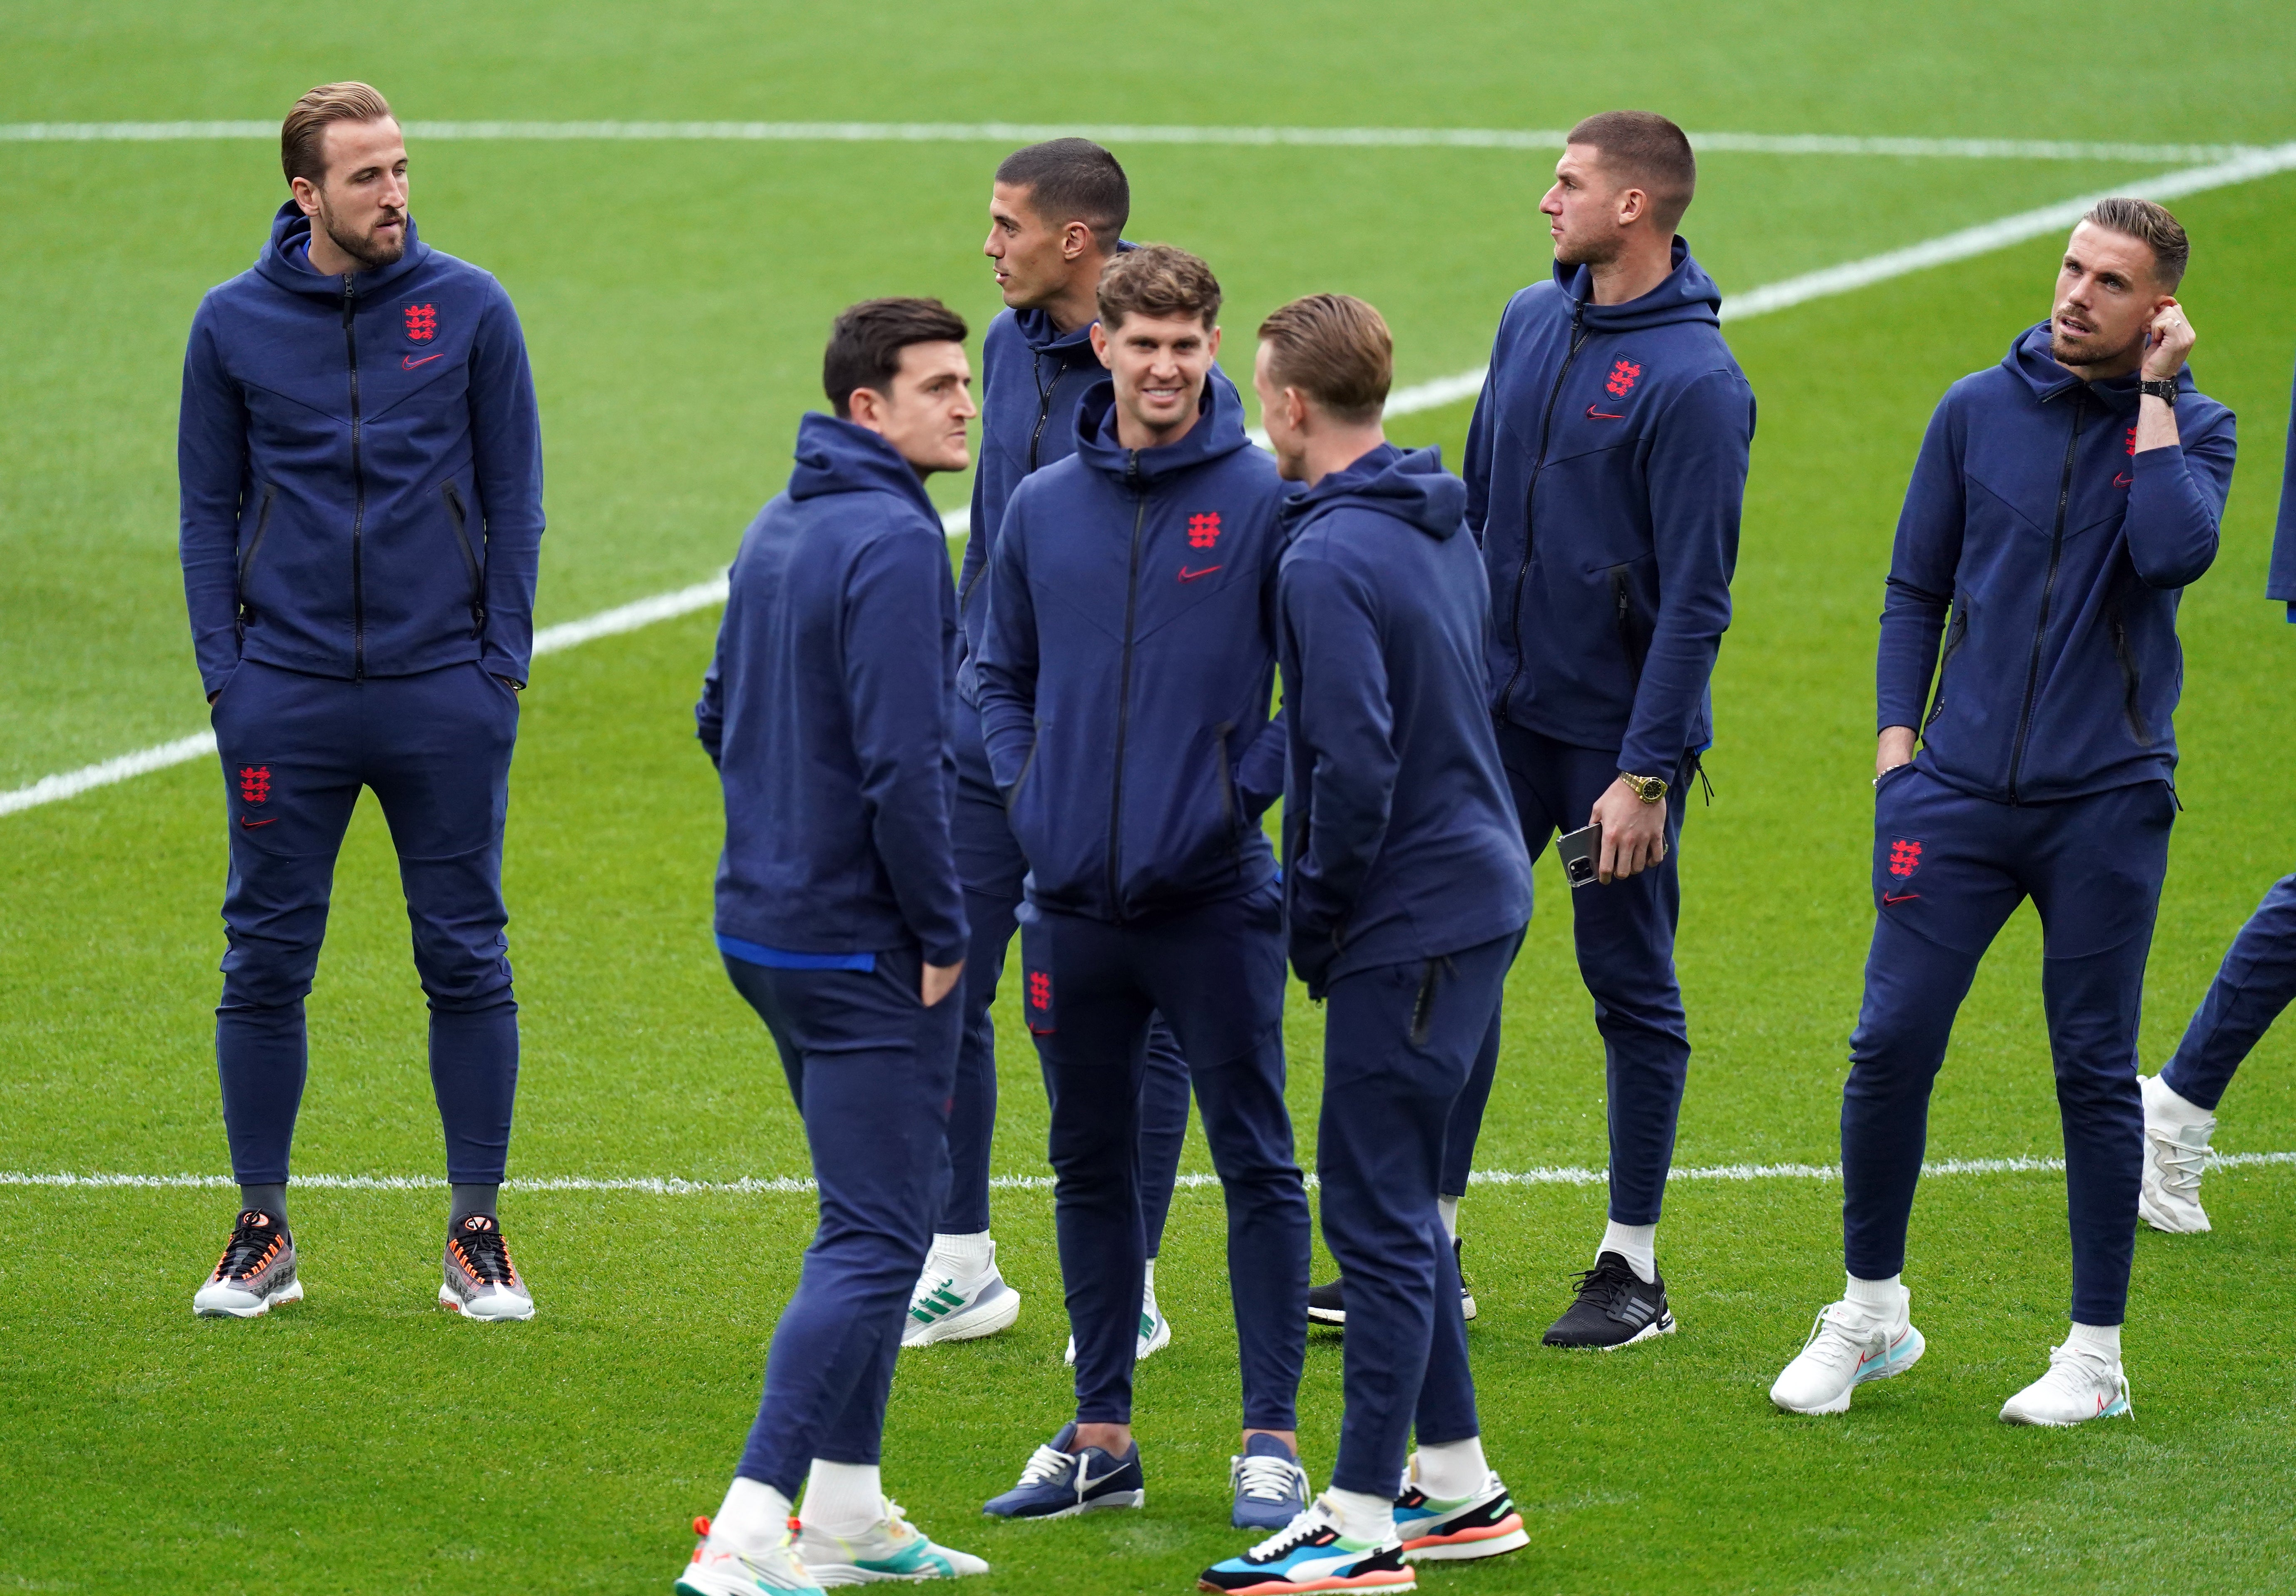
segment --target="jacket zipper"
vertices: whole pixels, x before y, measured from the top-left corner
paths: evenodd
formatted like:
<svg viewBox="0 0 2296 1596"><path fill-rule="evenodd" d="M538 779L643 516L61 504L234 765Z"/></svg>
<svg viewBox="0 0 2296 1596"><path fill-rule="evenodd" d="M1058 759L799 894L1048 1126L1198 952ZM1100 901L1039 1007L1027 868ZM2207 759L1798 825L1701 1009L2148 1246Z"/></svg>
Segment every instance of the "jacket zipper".
<svg viewBox="0 0 2296 1596"><path fill-rule="evenodd" d="M362 550L365 495L361 462L361 417L357 358L354 324L355 294L351 274L345 274L342 321L348 355L351 413L351 462L355 489L355 512L351 542L354 642L354 681L364 678L364 616Z"/></svg>
<svg viewBox="0 0 2296 1596"><path fill-rule="evenodd" d="M1523 669L1523 645L1521 605L1532 558L1535 490L1549 444L1552 415L1568 373L1586 338L1583 323L1584 302L1574 305L1570 347L1553 385L1541 418L1538 449L1525 492L1525 526L1523 552L1513 589L1511 613L1515 659L1510 676L1494 705L1494 718L1504 719L1512 694Z"/></svg>
<svg viewBox="0 0 2296 1596"><path fill-rule="evenodd" d="M1041 355L1032 351L1032 376L1039 391L1040 409L1032 433L1028 459L1028 471L1032 474L1038 467L1039 447L1041 438L1048 421L1051 402L1062 375L1061 364L1056 361L1055 370L1049 386L1045 381L1041 373Z"/></svg>
<svg viewBox="0 0 2296 1596"><path fill-rule="evenodd" d="M1447 960L1430 959L1424 962L1422 979L1413 1010L1408 1035L1410 1044L1414 1047L1424 1047L1431 1035L1432 1010L1439 969Z"/></svg>
<svg viewBox="0 0 2296 1596"><path fill-rule="evenodd" d="M266 484L259 509L256 529L240 562L238 577L239 599L237 623L239 636L242 639L253 614L246 598L247 582L255 559L266 535L276 493L276 484Z"/></svg>
<svg viewBox="0 0 2296 1596"><path fill-rule="evenodd" d="M2070 437L2062 468L2060 492L2056 508L2050 554L2029 668L2029 676L2013 747L2008 782L2009 803L2019 802L2017 784L2028 738L2046 634L2061 557L2072 471L2085 407L2086 389L2077 390Z"/></svg>
<svg viewBox="0 0 2296 1596"><path fill-rule="evenodd" d="M2125 715L2133 737L2140 746L2149 748L2152 741L2140 714L2140 677L2128 646L2123 617L2117 607L2109 612L2109 622L2115 651L2124 679L2125 699Z"/></svg>
<svg viewBox="0 0 2296 1596"><path fill-rule="evenodd" d="M462 552L472 585L471 610L473 621L473 638L482 634L485 623L483 576L481 568L467 536L466 513L455 485L451 479L442 485L442 492L453 522L458 549Z"/></svg>
<svg viewBox="0 0 2296 1596"><path fill-rule="evenodd" d="M1126 481L1136 494L1136 515L1132 536L1114 757L1109 850L1108 880L1111 912L1119 924L1124 919L1120 898L1120 850L1123 781L1129 707L1129 683L1132 671L1141 536L1144 521L1145 489L1138 476L1139 450L1129 451Z"/></svg>
<svg viewBox="0 0 2296 1596"><path fill-rule="evenodd" d="M1636 638L1633 625L1634 615L1628 566L1623 564L1611 569L1618 629L1623 647L1639 675L1644 660L1644 650Z"/></svg>
<svg viewBox="0 0 2296 1596"><path fill-rule="evenodd" d="M1964 640L1968 626L1967 603L1965 596L1956 595L1945 643L1937 668L1937 678L1931 708L1922 724L1923 732L1941 714L1943 708L1943 688L1946 671L1952 659Z"/></svg>

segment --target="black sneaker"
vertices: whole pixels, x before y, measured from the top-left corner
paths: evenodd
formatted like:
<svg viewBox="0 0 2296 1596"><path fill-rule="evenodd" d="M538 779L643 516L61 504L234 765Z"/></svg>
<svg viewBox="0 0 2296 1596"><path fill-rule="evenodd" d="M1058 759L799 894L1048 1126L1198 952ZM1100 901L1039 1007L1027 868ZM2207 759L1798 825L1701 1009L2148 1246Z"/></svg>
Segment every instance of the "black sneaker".
<svg viewBox="0 0 2296 1596"><path fill-rule="evenodd" d="M1658 1335L1672 1334L1677 1326L1668 1306L1663 1277L1646 1285L1620 1254L1607 1250L1599 1254L1595 1268L1577 1275L1577 1301L1546 1330L1543 1342L1551 1346L1613 1350Z"/></svg>
<svg viewBox="0 0 2296 1596"><path fill-rule="evenodd" d="M1346 1318L1342 1280L1337 1279L1324 1285L1312 1287L1308 1297L1308 1318L1311 1324L1343 1329ZM1464 1240L1454 1238L1455 1260L1459 1263L1461 1281L1460 1297L1464 1320L1472 1321L1477 1317L1477 1306L1471 1289L1464 1281L1463 1263Z"/></svg>

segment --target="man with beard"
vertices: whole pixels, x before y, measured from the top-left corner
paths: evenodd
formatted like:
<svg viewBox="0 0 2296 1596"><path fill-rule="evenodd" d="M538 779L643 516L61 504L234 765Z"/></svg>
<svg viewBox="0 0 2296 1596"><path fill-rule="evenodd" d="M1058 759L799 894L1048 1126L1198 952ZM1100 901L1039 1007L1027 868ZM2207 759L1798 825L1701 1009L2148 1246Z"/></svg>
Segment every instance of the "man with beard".
<svg viewBox="0 0 2296 1596"><path fill-rule="evenodd" d="M2072 1259L2071 1330L2043 1376L2006 1400L2004 1421L2060 1427L2131 1411L2120 1350L2144 1159L2144 1109L2136 1067L2139 1000L2175 810L2173 717L2182 674L2175 620L2182 590L2212 564L2235 451L2232 413L2198 392L2185 361L2196 339L2175 297L2189 254L2184 229L2157 203L2119 197L2100 201L2074 230L2062 260L2051 319L2017 334L2001 364L1955 383L1936 411L1915 468L1896 537L1880 638L1874 886L1878 912L1841 1112L1846 1287L1770 1391L1780 1409L1813 1415L1845 1412L1858 1383L1903 1373L1925 1350L1901 1278L1910 1209L1924 1153L1927 1104L1958 1007L1993 937L2029 896L2044 927L2043 988L2064 1141Z"/></svg>
<svg viewBox="0 0 2296 1596"><path fill-rule="evenodd" d="M508 295L488 274L422 243L410 214L406 151L387 102L366 84L316 87L298 102L283 125L283 163L291 191L256 266L206 296L189 335L180 422L181 552L192 632L223 763L231 863L223 909L229 945L215 1045L240 1207L231 1241L193 1303L200 1314L254 1317L304 1295L285 1204L290 1145L308 1065L304 1010L324 932L334 861L362 786L373 790L390 826L413 928L414 959L430 1004L429 1059L453 1190L439 1304L477 1320L530 1318L535 1305L506 1249L495 1209L512 1124L519 1042L500 880L507 775L529 659L542 510L541 440L522 334Z"/></svg>

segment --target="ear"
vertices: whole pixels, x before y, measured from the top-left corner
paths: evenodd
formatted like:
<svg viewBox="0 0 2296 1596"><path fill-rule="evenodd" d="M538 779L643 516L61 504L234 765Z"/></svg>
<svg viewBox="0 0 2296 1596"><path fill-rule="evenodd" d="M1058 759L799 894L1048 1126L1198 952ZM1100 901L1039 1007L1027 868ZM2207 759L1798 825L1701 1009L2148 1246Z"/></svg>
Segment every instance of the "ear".
<svg viewBox="0 0 2296 1596"><path fill-rule="evenodd" d="M1209 352L1211 358L1217 360L1221 343L1222 328L1215 326L1210 329L1209 343Z"/></svg>
<svg viewBox="0 0 2296 1596"><path fill-rule="evenodd" d="M1112 362L1109 340L1101 323L1095 321L1091 326L1089 333L1090 340L1095 355L1104 368L1112 369Z"/></svg>
<svg viewBox="0 0 2296 1596"><path fill-rule="evenodd" d="M1648 215L1650 208L1647 192L1638 188L1629 187L1620 192L1617 199L1617 220L1620 226L1630 226Z"/></svg>
<svg viewBox="0 0 2296 1596"><path fill-rule="evenodd" d="M298 176L291 180L291 195L303 214L307 216L316 216L319 207L319 188L308 178Z"/></svg>
<svg viewBox="0 0 2296 1596"><path fill-rule="evenodd" d="M1061 251L1063 260L1073 263L1093 251L1095 245L1093 233L1088 225L1073 220L1063 227L1061 239Z"/></svg>
<svg viewBox="0 0 2296 1596"><path fill-rule="evenodd" d="M887 396L871 388L857 387L848 397L849 418L853 423L882 435L889 417L890 401Z"/></svg>

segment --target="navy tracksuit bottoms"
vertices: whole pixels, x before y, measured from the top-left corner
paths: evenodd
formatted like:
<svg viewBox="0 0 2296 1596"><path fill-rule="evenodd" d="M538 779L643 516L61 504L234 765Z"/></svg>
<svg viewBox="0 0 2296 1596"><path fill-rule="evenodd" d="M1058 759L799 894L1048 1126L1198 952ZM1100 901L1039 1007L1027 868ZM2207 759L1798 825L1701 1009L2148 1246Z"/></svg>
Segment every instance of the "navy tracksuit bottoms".
<svg viewBox="0 0 2296 1596"><path fill-rule="evenodd" d="M771 1032L803 1124L817 1189L818 1224L794 1291L774 1330L759 1411L736 1471L794 1500L814 1459L859 1465L879 1462L887 1399L912 1291L923 1264L947 1178L946 1139L959 1012L950 998L930 1009L920 1002L921 954L911 948L876 954L870 970L769 968L727 957L728 976Z"/></svg>
<svg viewBox="0 0 2296 1596"><path fill-rule="evenodd" d="M2276 882L2235 937L2203 1002L2192 1019L2176 1052L2161 1072L2162 1080L2187 1101L2213 1113L2240 1065L2296 994L2296 874Z"/></svg>
<svg viewBox="0 0 2296 1596"><path fill-rule="evenodd" d="M335 861L362 786L375 792L397 851L411 927L414 961L430 1006L429 1069L445 1133L447 1174L452 1183L499 1183L504 1174L520 1050L500 876L508 780L519 714L515 692L474 662L406 676L347 680L299 674L250 660L238 665L211 709L226 789L230 864L223 911L228 942L217 1033L217 1068L234 1177L243 1184L284 1183L308 1063L304 1001L314 982L328 913Z"/></svg>
<svg viewBox="0 0 2296 1596"><path fill-rule="evenodd" d="M959 782L951 830L971 933L962 991L963 1028L948 1138L952 1173L948 1200L937 1228L946 1234L972 1234L990 1230L990 1170L997 1091L992 1008L1021 904L1027 864L1010 828L1004 802L990 778L977 712L961 705L955 718ZM1167 1219L1188 1122L1190 1093L1187 1066L1169 1027L1160 1014L1152 1022L1142 1083L1140 1174L1148 1256L1156 1256Z"/></svg>
<svg viewBox="0 0 2296 1596"><path fill-rule="evenodd" d="M2095 1326L2118 1325L2124 1318L2141 1177L2143 1119L2136 1059L2142 985L2175 810L2166 782L2150 781L2061 802L2013 806L1960 793L1915 764L1883 776L1877 793L1874 875L1877 917L1841 1111L1846 1268L1854 1278L1887 1279L1902 1271L1911 1206L1924 1153L1928 1102L1956 1013L1985 952L2011 913L2030 896L2044 929L2043 991L2064 1142L2072 1258L2072 1320Z"/></svg>
<svg viewBox="0 0 2296 1596"><path fill-rule="evenodd" d="M1191 1064L1195 1100L1227 1207L1227 1262L1241 1353L1244 1428L1292 1430L1304 1358L1310 1218L1286 1104L1282 1022L1286 976L1280 889L1272 880L1248 893L1152 921L1117 925L1026 905L1021 913L1027 1011L1051 1101L1050 1161L1054 1170L1056 1232L1076 1354L1077 1420L1128 1424L1146 1250L1139 1127L1152 1019L1168 1018Z"/></svg>
<svg viewBox="0 0 2296 1596"><path fill-rule="evenodd" d="M1672 955L1679 914L1678 846L1694 758L1687 754L1674 771L1668 776L1667 857L1653 869L1570 891L1577 956L1605 1049L1611 1220L1627 1225L1658 1222L1691 1058L1687 1026ZM1616 751L1578 748L1504 723L1496 727L1500 752L1529 853L1536 861L1554 836L1587 826L1594 803L1620 775ZM1492 1026L1453 1114L1439 1189L1448 1197L1464 1194L1485 1109L1496 1075L1499 1032Z"/></svg>
<svg viewBox="0 0 2296 1596"><path fill-rule="evenodd" d="M1334 980L1329 988L1317 1161L1323 1232L1346 1284L1345 1406L1332 1486L1384 1497L1398 1494L1414 1428L1422 1445L1442 1445L1479 1435L1455 1256L1436 1204L1449 1119L1490 1025L1521 937L1521 932L1447 955L1362 970Z"/></svg>

